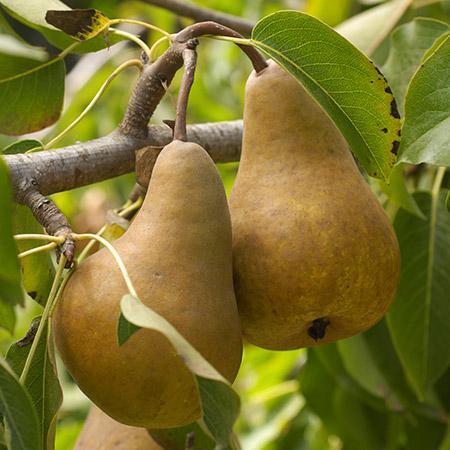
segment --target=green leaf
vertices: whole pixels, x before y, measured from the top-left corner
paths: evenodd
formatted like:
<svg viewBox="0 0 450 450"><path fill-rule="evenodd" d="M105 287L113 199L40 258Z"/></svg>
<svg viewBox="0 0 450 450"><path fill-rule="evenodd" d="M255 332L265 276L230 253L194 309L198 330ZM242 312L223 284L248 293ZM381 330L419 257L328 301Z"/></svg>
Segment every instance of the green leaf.
<svg viewBox="0 0 450 450"><path fill-rule="evenodd" d="M13 154L24 153L29 150L39 148L43 149L43 145L40 141L33 139L25 139L14 142L8 146L3 149L2 154Z"/></svg>
<svg viewBox="0 0 450 450"><path fill-rule="evenodd" d="M334 379L337 386L345 390L366 404L376 409L385 410L385 403L361 387L347 371L344 365L336 344L330 344L315 348L312 350L322 365Z"/></svg>
<svg viewBox="0 0 450 450"><path fill-rule="evenodd" d="M449 30L449 26L446 23L427 18L417 18L406 24L399 26L391 35L391 40L389 56L383 67L383 71L386 75L398 104L400 112L403 114L404 108L404 101L408 85L412 77L418 68L427 49L431 47L438 37Z"/></svg>
<svg viewBox="0 0 450 450"><path fill-rule="evenodd" d="M54 435L56 423L56 416L62 402L62 391L58 380L55 361L53 340L52 338L47 342L48 325L47 324L42 336L38 344L28 375L26 379L25 386L31 396L32 402L37 412L40 429L40 434L42 438L42 448L45 450L52 450L54 446ZM9 349L6 356L7 361L16 374L20 376L26 361L31 345L25 346L20 346L14 343Z"/></svg>
<svg viewBox="0 0 450 450"><path fill-rule="evenodd" d="M446 428L444 424L439 422L421 417L415 419L413 423L410 422L406 422L405 432L406 436L405 449L410 450L439 449L442 442L445 437Z"/></svg>
<svg viewBox="0 0 450 450"><path fill-rule="evenodd" d="M57 0L34 0L32 3L27 0L0 0L1 4L16 15L30 24L37 25L50 29L54 29L54 27L48 24L45 20L46 11L51 9L62 10L70 10L70 8L61 1Z"/></svg>
<svg viewBox="0 0 450 450"><path fill-rule="evenodd" d="M0 55L7 55L11 58L12 57L20 57L40 61L42 62L48 59L48 55L44 49L39 47L35 47L30 45L19 39L19 38L9 34L0 34Z"/></svg>
<svg viewBox="0 0 450 450"><path fill-rule="evenodd" d="M8 324L7 329L12 332L11 308L17 304L22 303L23 297L20 285L21 278L16 246L13 236L12 221L11 222L12 205L11 201L12 195L7 168L3 160L0 157L0 253L2 260L0 267L0 303L3 303L3 312L7 313L8 318L5 325L2 314L0 317L0 325L4 326Z"/></svg>
<svg viewBox="0 0 450 450"><path fill-rule="evenodd" d="M47 10L70 11L70 8L59 0L34 0L30 2L29 0L0 0L0 3L8 13L17 20L29 27L35 29L43 35L52 44L56 47L62 49L67 47L75 42L75 39L46 22L45 18ZM80 53L96 51L107 47L123 40L123 37L115 36L111 36L110 41L105 41L101 35L78 46L73 52Z"/></svg>
<svg viewBox="0 0 450 450"><path fill-rule="evenodd" d="M22 275L22 285L29 296L38 303L44 306L49 295L55 272L50 252L40 252L32 254L21 259L20 263ZM13 211L13 230L14 234L30 233L33 234L42 234L43 230L41 226L34 217L29 208L15 203ZM32 240L17 241L18 252L23 252L32 248L43 245L42 241Z"/></svg>
<svg viewBox="0 0 450 450"><path fill-rule="evenodd" d="M450 412L450 366L446 371L443 376L440 377L437 381L434 386L434 391L437 395L439 400L443 407L444 411Z"/></svg>
<svg viewBox="0 0 450 450"><path fill-rule="evenodd" d="M381 322L363 334L367 347L370 351L371 357L384 378L399 400L400 405L391 404L392 409L414 410L420 413L426 414L437 417L442 415L442 410L434 407L430 404L424 405L417 402L416 397L409 385L404 371L394 346L387 324L386 317Z"/></svg>
<svg viewBox="0 0 450 450"><path fill-rule="evenodd" d="M378 404L372 405L364 399L354 387L354 381L349 378L341 364L339 354L336 350L336 345L328 345L308 351L308 359L300 375L301 390L307 401L306 405L318 415L330 434L339 436L343 441L343 448L351 450L388 448L379 442L385 437L385 419L387 412L385 408L378 408ZM361 365L365 363L361 360Z"/></svg>
<svg viewBox="0 0 450 450"><path fill-rule="evenodd" d="M365 389L373 395L383 398L390 409L394 410L403 409L401 402L378 366L375 360L363 334L360 334L351 338L339 341L337 345L345 367L348 373Z"/></svg>
<svg viewBox="0 0 450 450"><path fill-rule="evenodd" d="M16 316L14 307L7 303L0 301L0 327L8 331L12 334L14 330L16 321Z"/></svg>
<svg viewBox="0 0 450 450"><path fill-rule="evenodd" d="M328 0L308 0L306 7L305 12L321 20L331 26L333 26L341 22L349 17L353 4L353 0L334 0L332 3Z"/></svg>
<svg viewBox="0 0 450 450"><path fill-rule="evenodd" d="M63 61L56 59L35 67L18 75L0 80L0 103L9 107L0 109L0 133L11 135L16 135L38 131L52 124L59 118L63 104L64 90L65 68Z"/></svg>
<svg viewBox="0 0 450 450"><path fill-rule="evenodd" d="M5 11L14 18L27 26L37 30L45 36L49 42L59 48L64 48L75 42L74 40L45 21L45 17L46 11L50 9L69 10L70 8L62 2L58 0L34 0L30 2L27 0L0 0L0 4L3 5Z"/></svg>
<svg viewBox="0 0 450 450"><path fill-rule="evenodd" d="M240 405L239 397L228 382L215 370L167 320L146 306L138 299L128 294L122 298L121 305L122 314L127 320L138 327L151 329L160 332L169 340L186 365L196 377L203 411L203 419L208 431L213 437L217 443L216 450L226 449L230 444L232 429L235 421L239 413Z"/></svg>
<svg viewBox="0 0 450 450"><path fill-rule="evenodd" d="M194 433L195 437L195 447L204 450L213 450L215 447L214 441L206 434L196 422L195 423L182 427L177 428L161 429L149 430L150 434L155 441L164 448L167 448L175 450L185 450L185 443L187 434Z"/></svg>
<svg viewBox="0 0 450 450"><path fill-rule="evenodd" d="M380 186L383 191L395 205L404 209L422 219L425 219L425 217L411 194L408 190L406 183L403 164L398 164L393 169L390 176L389 185L380 180Z"/></svg>
<svg viewBox="0 0 450 450"><path fill-rule="evenodd" d="M397 11L405 6L405 0L395 0L382 3L381 5L372 8L352 17L339 25L336 29L339 33L351 42L362 51L367 54L374 50L373 44L386 29L386 24L390 24L390 20L396 15ZM402 18L398 16L398 21ZM392 28L396 23L392 23Z"/></svg>
<svg viewBox="0 0 450 450"><path fill-rule="evenodd" d="M315 414L319 416L329 432L329 433L337 434L336 420L330 404L335 392L338 387L333 376L325 368L318 357L317 353L312 350L308 350L307 361L299 375L300 387L301 391L305 398L307 407L311 409Z"/></svg>
<svg viewBox="0 0 450 450"><path fill-rule="evenodd" d="M142 328L130 323L124 316L122 312L119 317L117 333L118 343L119 346L123 345L134 333L135 333Z"/></svg>
<svg viewBox="0 0 450 450"><path fill-rule="evenodd" d="M447 431L445 436L439 448L439 450L450 450L450 424L447 428Z"/></svg>
<svg viewBox="0 0 450 450"><path fill-rule="evenodd" d="M395 102L386 80L373 63L349 42L329 27L313 17L294 11L280 11L262 19L253 30L252 39L254 45L272 57L302 84L324 109L339 128L357 157L369 175L387 180L395 162L399 141L400 122Z"/></svg>
<svg viewBox="0 0 450 450"><path fill-rule="evenodd" d="M270 412L264 421L259 422L259 426L255 426L247 435L242 438L242 448L249 450L258 450L262 448L266 448L271 442L279 447L279 442L283 435L289 430L291 422L296 418L304 405L304 399L296 393L289 393L279 399L270 406Z"/></svg>
<svg viewBox="0 0 450 450"><path fill-rule="evenodd" d="M447 299L450 288L450 278L448 270L450 262L450 216L444 208L444 194L433 196L427 193L418 193L413 196L428 220L424 221L402 210L397 213L394 224L400 246L402 263L400 284L396 298L388 313L388 323L395 347L411 384L419 398L423 398L427 390L444 372L450 363L450 353L447 346L450 341L450 304Z"/></svg>
<svg viewBox="0 0 450 450"><path fill-rule="evenodd" d="M446 34L444 39L439 39L414 76L410 83L405 102L405 119L399 156L401 161L417 164L424 162L431 164L443 166L450 166L450 135L449 131L450 124L450 34Z"/></svg>
<svg viewBox="0 0 450 450"><path fill-rule="evenodd" d="M376 411L365 404L360 402L357 397L345 390L337 388L334 397L331 401L339 432L338 434L345 444L345 448L354 449L377 450L386 448L388 414Z"/></svg>
<svg viewBox="0 0 450 450"><path fill-rule="evenodd" d="M35 408L28 393L20 383L17 377L2 357L0 357L0 412L4 417L8 431L8 450L42 450L40 430L37 413Z"/></svg>

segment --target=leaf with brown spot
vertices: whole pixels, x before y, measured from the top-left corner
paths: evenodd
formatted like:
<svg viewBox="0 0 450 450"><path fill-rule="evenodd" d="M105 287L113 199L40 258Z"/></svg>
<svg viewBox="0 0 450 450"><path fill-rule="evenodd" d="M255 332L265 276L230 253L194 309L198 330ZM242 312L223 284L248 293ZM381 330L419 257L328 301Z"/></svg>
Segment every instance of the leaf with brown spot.
<svg viewBox="0 0 450 450"><path fill-rule="evenodd" d="M54 10L47 11L45 18L48 23L63 31L67 34L81 41L91 39L107 29L110 23L110 19L101 12L93 8L91 9Z"/></svg>
<svg viewBox="0 0 450 450"><path fill-rule="evenodd" d="M369 175L387 180L397 157L391 152L393 140L398 140L397 132L400 128L400 122L394 99L384 75L368 58L337 32L315 18L296 11L280 11L263 18L253 29L252 44L266 53L301 83L327 113L345 137L352 151Z"/></svg>

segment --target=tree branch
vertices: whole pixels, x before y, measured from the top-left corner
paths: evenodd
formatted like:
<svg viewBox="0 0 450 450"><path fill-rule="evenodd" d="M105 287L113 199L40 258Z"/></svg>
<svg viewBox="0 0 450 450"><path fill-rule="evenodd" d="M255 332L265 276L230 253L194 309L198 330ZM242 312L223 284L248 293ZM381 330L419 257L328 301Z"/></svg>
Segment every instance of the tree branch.
<svg viewBox="0 0 450 450"><path fill-rule="evenodd" d="M211 9L195 5L187 1L175 0L143 0L147 3L170 11L180 16L194 19L196 22L207 21L213 21L231 28L244 35L249 36L254 26L252 22L243 18L224 13Z"/></svg>
<svg viewBox="0 0 450 450"><path fill-rule="evenodd" d="M196 23L185 28L174 36L174 42L186 42L191 39L206 35L225 36L242 39L242 35L231 28L222 25L212 21L201 22ZM266 60L258 50L252 46L239 43L237 43L238 47L246 54L252 63L253 67L256 72L260 72L268 66Z"/></svg>
<svg viewBox="0 0 450 450"><path fill-rule="evenodd" d="M131 135L124 135L116 131L106 136L90 141L76 144L63 148L27 154L4 155L3 157L9 167L11 179L16 201L21 203L21 182L26 179L34 179L38 185L40 194L47 195L76 188L134 171L135 153L138 149L148 146L158 146L162 147L172 141L172 132L169 127L162 125L151 125L148 129L148 134L145 138ZM242 120L235 121L201 124L188 126L188 140L200 144L210 155L215 162L230 162L239 160L242 140Z"/></svg>
<svg viewBox="0 0 450 450"><path fill-rule="evenodd" d="M148 132L147 125L156 108L160 102L178 69L183 65L183 60L182 53L187 47L187 43L182 43L174 42L153 64L146 64L129 100L125 115L118 129L121 134L145 138Z"/></svg>
<svg viewBox="0 0 450 450"><path fill-rule="evenodd" d="M17 191L16 195L19 202L29 207L37 220L44 228L48 234L55 236L61 236L65 238L64 243L59 248L59 252L57 256L58 262L60 254L64 254L66 258L66 267L70 268L75 252L74 240L70 237L72 232L71 228L66 218L52 200L49 199L40 193L38 181L34 178L23 178Z"/></svg>

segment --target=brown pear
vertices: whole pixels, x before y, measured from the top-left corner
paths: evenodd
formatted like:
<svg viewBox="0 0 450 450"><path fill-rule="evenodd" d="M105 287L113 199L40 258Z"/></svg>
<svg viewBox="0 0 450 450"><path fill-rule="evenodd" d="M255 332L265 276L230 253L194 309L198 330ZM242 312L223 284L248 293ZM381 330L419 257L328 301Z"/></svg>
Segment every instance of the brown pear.
<svg viewBox="0 0 450 450"><path fill-rule="evenodd" d="M313 346L319 343L327 343L354 335L371 327L383 317L395 294L399 278L399 249L395 234L385 213L357 168L344 138L333 122L315 101L295 79L271 60L266 70L250 76L246 87L242 157L230 200L233 231L233 257L235 289L244 335L250 342L264 348L282 350Z"/></svg>
<svg viewBox="0 0 450 450"><path fill-rule="evenodd" d="M97 407L93 406L90 411L79 437L75 445L74 450L165 450L153 440L145 429L136 427L132 427L119 423L104 413Z"/></svg>
<svg viewBox="0 0 450 450"><path fill-rule="evenodd" d="M174 141L163 149L157 160L144 202L141 209L125 234L114 242L142 302L164 317L230 382L234 380L241 362L242 340L232 278L231 226L226 196L218 173L209 155L197 144ZM56 343L65 365L83 392L109 416L125 424L150 428L178 427L193 422L201 415L195 379L164 335L148 329L140 329L122 346L118 347L116 334L121 299L127 289L116 263L107 249L103 249L83 261L67 283L54 317Z"/></svg>

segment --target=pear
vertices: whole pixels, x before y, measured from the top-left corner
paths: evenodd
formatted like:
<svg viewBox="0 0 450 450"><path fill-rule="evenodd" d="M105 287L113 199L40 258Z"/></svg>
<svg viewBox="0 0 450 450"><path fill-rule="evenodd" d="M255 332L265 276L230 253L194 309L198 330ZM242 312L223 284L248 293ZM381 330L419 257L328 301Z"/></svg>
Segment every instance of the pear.
<svg viewBox="0 0 450 450"><path fill-rule="evenodd" d="M98 408L93 406L90 411L79 437L75 445L74 450L165 450L154 442L146 430L142 428L132 427L125 425L115 421L104 413Z"/></svg>
<svg viewBox="0 0 450 450"><path fill-rule="evenodd" d="M368 329L382 318L394 297L399 278L399 249L395 234L385 213L357 168L344 138L333 122L315 101L295 79L271 60L268 67L260 73L251 75L246 85L242 157L230 198L233 233L233 260L235 289L244 335L251 343L268 349L287 350L327 343L351 336Z"/></svg>
<svg viewBox="0 0 450 450"><path fill-rule="evenodd" d="M132 282L142 302L164 317L231 383L234 379L241 364L242 340L232 278L231 225L229 211L223 185L209 154L197 144L174 141L162 150L157 160L143 205L128 229L114 244L128 270ZM196 420L202 415L195 378L163 335L148 329L140 329L122 346L118 347L116 334L121 299L127 289L116 263L107 250L103 249L83 261L68 282L55 312L54 323L56 345L67 368L83 392L109 416L124 424L149 428L167 428L181 426Z"/></svg>

